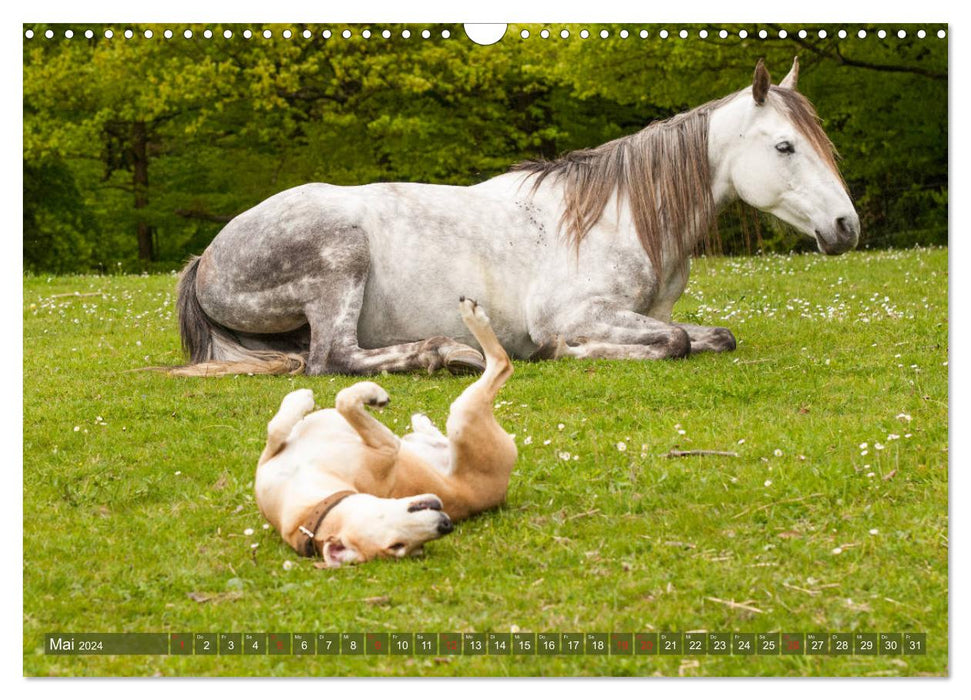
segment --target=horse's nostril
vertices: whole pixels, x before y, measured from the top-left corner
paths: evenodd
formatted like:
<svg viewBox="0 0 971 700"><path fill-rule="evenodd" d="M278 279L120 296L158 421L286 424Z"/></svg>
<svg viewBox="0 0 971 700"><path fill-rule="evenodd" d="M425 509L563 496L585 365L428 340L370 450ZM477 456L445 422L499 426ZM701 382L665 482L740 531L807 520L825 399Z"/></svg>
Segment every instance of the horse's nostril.
<svg viewBox="0 0 971 700"><path fill-rule="evenodd" d="M838 217L836 220L836 227L838 232L845 235L856 235L857 231L857 225L850 217Z"/></svg>

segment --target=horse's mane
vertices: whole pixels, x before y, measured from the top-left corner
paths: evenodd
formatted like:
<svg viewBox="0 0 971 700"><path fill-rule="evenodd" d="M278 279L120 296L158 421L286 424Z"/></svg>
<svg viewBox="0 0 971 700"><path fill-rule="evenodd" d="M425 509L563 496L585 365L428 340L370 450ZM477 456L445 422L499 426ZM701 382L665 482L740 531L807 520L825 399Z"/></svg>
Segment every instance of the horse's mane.
<svg viewBox="0 0 971 700"><path fill-rule="evenodd" d="M534 191L549 177L562 181L565 191L565 209L560 223L568 240L577 247L600 217L615 191L619 201L627 201L637 235L654 268L660 271L666 242L673 244L675 260L687 262L687 250L701 235L711 230L718 216L712 196L708 151L709 118L712 112L740 93L734 93L662 121L654 122L640 131L593 148L570 152L554 160L528 160L513 166L511 171L524 172L534 179ZM838 176L833 145L821 128L818 116L807 99L793 90L772 86L769 99L787 115Z"/></svg>
<svg viewBox="0 0 971 700"><path fill-rule="evenodd" d="M780 99L784 112L790 119L845 188L846 184L842 177L837 164L839 155L830 139L822 128L820 118L809 100L798 91L772 86L769 95L770 99L774 96Z"/></svg>

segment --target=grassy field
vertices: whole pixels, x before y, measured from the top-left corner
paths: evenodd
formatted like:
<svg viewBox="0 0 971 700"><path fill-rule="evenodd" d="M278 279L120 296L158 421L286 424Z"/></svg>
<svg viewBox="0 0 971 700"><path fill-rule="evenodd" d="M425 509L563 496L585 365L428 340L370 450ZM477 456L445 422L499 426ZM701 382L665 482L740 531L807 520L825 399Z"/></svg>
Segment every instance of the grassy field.
<svg viewBox="0 0 971 700"><path fill-rule="evenodd" d="M421 559L323 571L294 555L262 521L253 497L253 474L267 422L287 390L309 386L324 406L352 377L244 377L192 381L128 369L180 361L174 306L175 276L24 278L24 674L33 675L937 675L948 674L948 361L947 249L888 252L698 260L675 319L729 326L740 340L736 353L653 363L594 361L519 363L496 408L500 421L515 437L521 453L504 508L462 523L453 535L429 545ZM46 632L510 632L738 631L743 632L925 632L926 656L631 656L55 657L42 653ZM402 434L412 412L422 410L442 426L451 401L470 380L439 374L380 377L394 399L381 418ZM665 457L671 449L735 451L738 457Z"/></svg>

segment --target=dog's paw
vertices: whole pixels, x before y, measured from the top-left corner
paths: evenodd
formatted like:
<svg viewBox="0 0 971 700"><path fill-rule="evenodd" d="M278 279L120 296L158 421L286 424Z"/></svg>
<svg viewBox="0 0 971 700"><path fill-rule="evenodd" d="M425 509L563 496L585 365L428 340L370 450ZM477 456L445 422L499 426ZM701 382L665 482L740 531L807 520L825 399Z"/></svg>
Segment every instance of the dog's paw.
<svg viewBox="0 0 971 700"><path fill-rule="evenodd" d="M386 391L374 382L361 382L354 386L359 392L360 399L365 405L376 407L386 407L390 402L390 396Z"/></svg>
<svg viewBox="0 0 971 700"><path fill-rule="evenodd" d="M284 398L281 404L281 411L292 411L301 415L305 415L313 410L315 406L314 395L312 389L298 389L287 394Z"/></svg>
<svg viewBox="0 0 971 700"><path fill-rule="evenodd" d="M414 413L411 418L411 424L413 432L423 434L435 435L436 436L440 434L431 421L425 414L419 413Z"/></svg>
<svg viewBox="0 0 971 700"><path fill-rule="evenodd" d="M467 326L473 324L481 326L489 326L490 320L482 306L478 304L476 300L467 298L463 296L460 299L460 313Z"/></svg>

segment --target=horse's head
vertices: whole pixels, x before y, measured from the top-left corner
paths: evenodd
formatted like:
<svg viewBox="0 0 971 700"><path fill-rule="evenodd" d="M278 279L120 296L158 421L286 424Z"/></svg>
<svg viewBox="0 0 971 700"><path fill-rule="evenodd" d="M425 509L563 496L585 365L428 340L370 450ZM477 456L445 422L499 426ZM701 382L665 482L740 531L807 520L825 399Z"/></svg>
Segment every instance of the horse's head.
<svg viewBox="0 0 971 700"><path fill-rule="evenodd" d="M798 75L798 60L794 60L792 69L778 86L773 86L768 71L760 59L755 70L753 85L712 113L709 140L710 155L714 166L714 190L717 198L730 198L733 194L752 206L775 215L815 240L820 251L835 255L854 248L858 241L860 226L858 217L836 165L834 148L819 124L819 120L809 101L796 91Z"/></svg>

